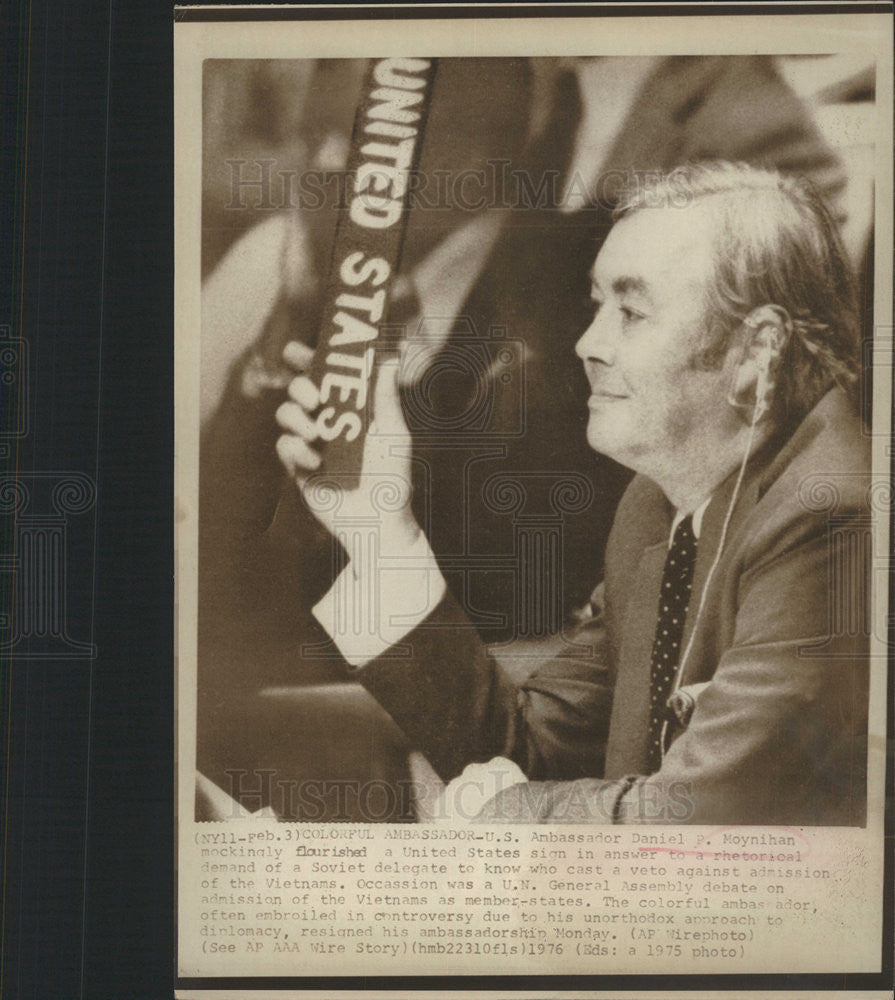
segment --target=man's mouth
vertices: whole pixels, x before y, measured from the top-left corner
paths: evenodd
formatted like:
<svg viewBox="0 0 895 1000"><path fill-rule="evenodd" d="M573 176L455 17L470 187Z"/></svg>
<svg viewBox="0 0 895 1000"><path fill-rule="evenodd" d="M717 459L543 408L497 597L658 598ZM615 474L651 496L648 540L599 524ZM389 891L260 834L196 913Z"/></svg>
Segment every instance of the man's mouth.
<svg viewBox="0 0 895 1000"><path fill-rule="evenodd" d="M592 406L604 403L608 401L619 400L629 398L624 394L613 393L600 389L593 389L588 400L588 406Z"/></svg>

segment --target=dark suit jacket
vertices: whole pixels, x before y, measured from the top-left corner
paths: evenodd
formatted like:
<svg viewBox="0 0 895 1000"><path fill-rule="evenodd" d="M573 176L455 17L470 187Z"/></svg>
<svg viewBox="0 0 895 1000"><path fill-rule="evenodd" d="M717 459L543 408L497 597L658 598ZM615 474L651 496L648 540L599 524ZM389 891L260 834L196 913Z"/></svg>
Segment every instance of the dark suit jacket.
<svg viewBox="0 0 895 1000"><path fill-rule="evenodd" d="M562 779L515 786L491 801L484 817L511 820L816 825L857 824L864 818L868 656L869 446L859 420L841 390L831 390L784 444L771 440L751 461L734 507L724 550L708 591L681 684L697 695L689 725L675 724L661 770L645 776L651 656L661 579L673 511L657 487L642 476L632 481L618 510L607 550L604 612L591 657L561 655L540 667L519 687L491 657L472 630L457 628L451 597L406 639L411 658L381 657L356 674L447 780L471 762L502 754L517 761L532 779ZM689 642L736 478L735 473L716 491L704 515L682 648Z"/></svg>

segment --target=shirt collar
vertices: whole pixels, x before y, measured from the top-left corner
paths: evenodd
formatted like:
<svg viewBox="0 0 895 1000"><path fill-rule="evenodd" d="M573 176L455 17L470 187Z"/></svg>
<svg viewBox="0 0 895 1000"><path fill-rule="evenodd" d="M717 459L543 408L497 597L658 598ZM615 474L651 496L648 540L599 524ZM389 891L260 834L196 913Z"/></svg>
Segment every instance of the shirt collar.
<svg viewBox="0 0 895 1000"><path fill-rule="evenodd" d="M697 508L692 513L692 528L694 537L698 540L700 535L703 515L712 497L709 497ZM671 546L675 531L686 515L683 512L677 511L672 523L668 541L669 548Z"/></svg>

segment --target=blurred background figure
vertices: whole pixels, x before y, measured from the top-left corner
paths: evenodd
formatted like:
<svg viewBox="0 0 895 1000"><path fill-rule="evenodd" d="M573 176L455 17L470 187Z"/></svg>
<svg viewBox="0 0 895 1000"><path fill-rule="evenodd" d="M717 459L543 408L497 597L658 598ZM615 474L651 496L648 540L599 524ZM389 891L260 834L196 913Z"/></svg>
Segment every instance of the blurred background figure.
<svg viewBox="0 0 895 1000"><path fill-rule="evenodd" d="M524 643L542 642L585 606L600 573L606 537L629 473L588 449L584 432L587 388L571 348L589 321L589 269L610 225L614 194L632 172L650 173L699 159L743 160L810 177L834 207L856 264L871 257L873 67L835 57L608 57L581 59L441 59L402 261L404 303L389 319L405 326L415 346L402 371L403 403L414 440L414 504L454 594L488 642L498 643L525 669ZM199 613L199 769L223 785L227 769L258 767L321 776L321 745L326 744L325 777L399 777L406 749L384 712L341 698L358 740L331 740L294 686L327 684L344 676L309 611L339 569L339 557L283 476L273 448L278 432L273 416L291 373L280 357L289 339L315 343L335 223L346 193L344 167L364 66L361 60L210 60L204 66L202 321ZM520 541L535 526L548 556L537 561ZM388 819L407 816L408 803L396 800ZM378 764L370 764L371 740L377 744Z"/></svg>

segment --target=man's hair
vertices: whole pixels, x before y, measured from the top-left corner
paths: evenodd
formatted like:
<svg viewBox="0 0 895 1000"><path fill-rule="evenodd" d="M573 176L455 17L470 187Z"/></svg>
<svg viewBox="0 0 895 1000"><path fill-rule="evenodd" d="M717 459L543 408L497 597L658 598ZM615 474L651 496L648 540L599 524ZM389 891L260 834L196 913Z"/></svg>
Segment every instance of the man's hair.
<svg viewBox="0 0 895 1000"><path fill-rule="evenodd" d="M704 202L715 220L714 274L708 289L706 307L706 337L697 358L702 367L719 367L749 312L763 305L777 305L788 315L788 341L784 351L771 413L778 425L794 426L834 383L843 386L855 400L859 374L859 327L854 276L836 225L821 196L808 180L742 164L717 161L685 166L664 175L636 179L622 192L614 214L616 221L645 208L684 208Z"/></svg>

